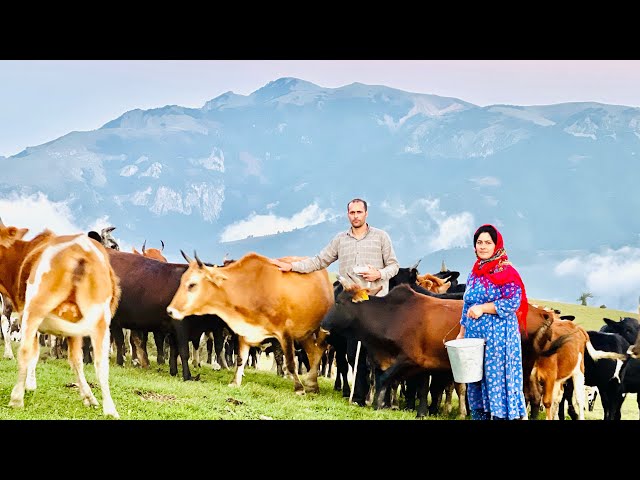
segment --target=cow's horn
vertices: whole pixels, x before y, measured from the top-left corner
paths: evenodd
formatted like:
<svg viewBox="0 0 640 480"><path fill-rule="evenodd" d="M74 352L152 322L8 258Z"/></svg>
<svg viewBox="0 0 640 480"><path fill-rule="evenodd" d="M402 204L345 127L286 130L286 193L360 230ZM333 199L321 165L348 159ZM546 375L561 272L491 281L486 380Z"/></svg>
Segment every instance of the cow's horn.
<svg viewBox="0 0 640 480"><path fill-rule="evenodd" d="M161 244L162 246L161 251L163 251L165 246L163 241L161 239Z"/></svg>
<svg viewBox="0 0 640 480"><path fill-rule="evenodd" d="M145 239L143 243L142 250L143 255L145 253L146 239Z"/></svg>
<svg viewBox="0 0 640 480"><path fill-rule="evenodd" d="M346 288L348 284L348 280L344 277L340 275L338 275L337 278L337 280L341 283L344 288Z"/></svg>
<svg viewBox="0 0 640 480"><path fill-rule="evenodd" d="M1 218L0 219L0 226L5 226Z"/></svg>
<svg viewBox="0 0 640 480"><path fill-rule="evenodd" d="M191 259L185 254L183 250L180 250L180 251L182 255L188 263L191 263L192 261L192 259Z"/></svg>
<svg viewBox="0 0 640 480"><path fill-rule="evenodd" d="M199 267L201 267L203 266L203 262L199 259L195 250L194 251L194 255L195 259L197 262Z"/></svg>
<svg viewBox="0 0 640 480"><path fill-rule="evenodd" d="M421 260L421 258L410 268L413 269L417 269L419 264Z"/></svg>

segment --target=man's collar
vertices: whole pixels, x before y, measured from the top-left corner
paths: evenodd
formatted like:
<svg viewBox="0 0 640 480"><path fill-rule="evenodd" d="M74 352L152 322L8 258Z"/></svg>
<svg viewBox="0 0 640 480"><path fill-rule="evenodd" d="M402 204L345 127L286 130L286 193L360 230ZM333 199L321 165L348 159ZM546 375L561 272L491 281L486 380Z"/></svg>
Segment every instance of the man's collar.
<svg viewBox="0 0 640 480"><path fill-rule="evenodd" d="M352 226L348 229L347 234L349 235L353 237L353 238L357 238L353 232L353 228ZM364 234L363 234L361 238L364 238L370 231L370 227L367 222L366 225L366 230Z"/></svg>

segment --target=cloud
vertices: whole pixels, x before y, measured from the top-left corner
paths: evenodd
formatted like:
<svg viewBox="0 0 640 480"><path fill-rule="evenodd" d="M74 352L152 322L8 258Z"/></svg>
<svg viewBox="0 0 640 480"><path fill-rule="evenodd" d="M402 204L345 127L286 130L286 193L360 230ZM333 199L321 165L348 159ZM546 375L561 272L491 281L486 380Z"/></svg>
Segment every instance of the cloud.
<svg viewBox="0 0 640 480"><path fill-rule="evenodd" d="M87 225L77 225L69 205L69 200L57 202L49 200L47 195L41 192L29 195L20 195L15 192L4 198L0 198L0 217L5 225L12 225L22 228L30 228L25 240L29 240L47 228L59 235L83 233L93 230L100 232L103 227L114 226L110 223L108 214L97 219L92 223ZM116 234L117 230L112 234L122 248L126 246Z"/></svg>
<svg viewBox="0 0 640 480"><path fill-rule="evenodd" d="M298 229L308 226L318 224L331 219L334 217L329 209L323 210L315 203L309 205L299 212L289 218L285 217L280 217L272 213L265 215L259 215L255 213L250 214L248 218L229 225L224 229L220 237L220 242L228 242L240 240L250 237L257 237L292 231Z"/></svg>
<svg viewBox="0 0 640 480"><path fill-rule="evenodd" d="M593 305L604 304L608 307L629 311L637 311L640 291L640 248L625 246L617 250L607 249L600 253L580 254L566 259L554 267L554 273L559 276L571 276L581 278L583 291L592 293L595 297L589 302ZM583 292L575 292L577 297Z"/></svg>
<svg viewBox="0 0 640 480"><path fill-rule="evenodd" d="M470 238L472 238L474 230L473 231L474 222L473 215L468 212L464 212L459 214L450 216L438 223L438 230L437 234L430 242L430 246L434 251L442 249L448 249L458 247L464 247L470 244Z"/></svg>
<svg viewBox="0 0 640 480"><path fill-rule="evenodd" d="M381 208L384 212L395 218L406 217L409 221L406 234L410 238L412 243L420 243L426 246L429 253L439 250L468 246L473 235L474 221L473 215L467 211L451 215L441 208L439 198L419 198L407 206L402 202L382 201Z"/></svg>
<svg viewBox="0 0 640 480"><path fill-rule="evenodd" d="M76 224L68 201L55 202L49 200L47 195L40 192L30 195L20 195L14 192L7 197L0 199L0 217L5 224L29 229L26 239L31 238L47 228L58 234L73 234L82 232L86 229Z"/></svg>
<svg viewBox="0 0 640 480"><path fill-rule="evenodd" d="M484 187L496 187L501 185L501 182L498 178L490 176L484 177L474 177L469 180L479 186Z"/></svg>

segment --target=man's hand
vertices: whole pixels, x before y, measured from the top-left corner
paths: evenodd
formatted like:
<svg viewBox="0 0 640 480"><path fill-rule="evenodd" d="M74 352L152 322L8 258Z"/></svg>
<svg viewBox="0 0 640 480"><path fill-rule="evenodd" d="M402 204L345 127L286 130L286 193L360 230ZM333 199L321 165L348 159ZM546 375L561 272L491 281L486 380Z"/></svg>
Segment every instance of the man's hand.
<svg viewBox="0 0 640 480"><path fill-rule="evenodd" d="M381 278L381 272L375 268L370 265L366 266L370 269L366 272L359 275L366 281L370 282L375 281Z"/></svg>
<svg viewBox="0 0 640 480"><path fill-rule="evenodd" d="M292 270L292 264L287 262L280 261L275 259L269 259L270 262L278 267L280 271L287 272Z"/></svg>

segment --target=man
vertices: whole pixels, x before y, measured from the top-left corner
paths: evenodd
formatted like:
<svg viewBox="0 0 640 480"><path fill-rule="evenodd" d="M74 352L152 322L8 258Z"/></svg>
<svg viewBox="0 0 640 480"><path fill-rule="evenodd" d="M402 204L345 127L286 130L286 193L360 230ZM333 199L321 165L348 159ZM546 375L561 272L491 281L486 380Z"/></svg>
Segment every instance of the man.
<svg viewBox="0 0 640 480"><path fill-rule="evenodd" d="M383 287L377 296L387 295L389 288L389 279L396 275L399 269L399 265L389 236L385 231L369 226L366 220L368 215L367 202L357 197L348 203L348 217L352 227L346 231L337 234L331 241L318 255L303 260L290 263L272 259L271 262L276 265L284 272L292 271L302 273L308 273L325 268L339 259L339 272L341 276L348 278L347 273L356 278L361 285L373 288L380 285Z"/></svg>

